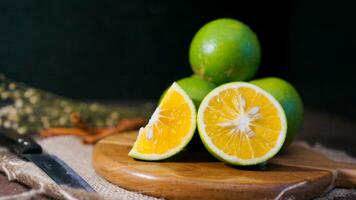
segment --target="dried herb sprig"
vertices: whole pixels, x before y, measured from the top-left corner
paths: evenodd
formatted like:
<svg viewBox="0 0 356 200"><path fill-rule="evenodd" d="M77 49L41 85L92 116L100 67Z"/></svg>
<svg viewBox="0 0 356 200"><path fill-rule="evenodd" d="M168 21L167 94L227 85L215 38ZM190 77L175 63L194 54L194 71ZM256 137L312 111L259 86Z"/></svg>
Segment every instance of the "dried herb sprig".
<svg viewBox="0 0 356 200"><path fill-rule="evenodd" d="M0 126L13 129L22 134L33 132L37 132L52 127L72 127L71 118L71 114L76 112L80 114L81 118L85 120L88 124L88 126L99 127L108 127L115 126L118 120L122 118L129 118L142 116L147 118L151 111L153 106L149 103L134 107L130 106L105 106L98 103L88 103L77 101L59 96L43 90L34 88L7 78L4 74L0 74L0 104L2 104L0 108Z"/></svg>

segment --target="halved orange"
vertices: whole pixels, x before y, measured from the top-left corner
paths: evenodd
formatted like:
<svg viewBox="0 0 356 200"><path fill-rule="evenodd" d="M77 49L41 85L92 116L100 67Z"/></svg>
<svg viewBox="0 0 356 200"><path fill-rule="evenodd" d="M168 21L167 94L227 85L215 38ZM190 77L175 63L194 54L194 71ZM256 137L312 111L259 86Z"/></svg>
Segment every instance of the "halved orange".
<svg viewBox="0 0 356 200"><path fill-rule="evenodd" d="M183 149L189 142L192 138L196 127L196 109L193 102L182 88L178 84L174 83L167 91L163 98L151 117L147 125L139 130L139 133L133 147L129 153L131 157L143 160L160 160L168 158L174 155Z"/></svg>
<svg viewBox="0 0 356 200"><path fill-rule="evenodd" d="M284 142L286 135L287 127L286 116L281 106L274 97L262 89L254 85L243 82L235 82L222 85L211 91L204 99L199 107L197 121L200 136L207 150L220 160L233 165L251 165L258 164L267 160L277 154Z"/></svg>

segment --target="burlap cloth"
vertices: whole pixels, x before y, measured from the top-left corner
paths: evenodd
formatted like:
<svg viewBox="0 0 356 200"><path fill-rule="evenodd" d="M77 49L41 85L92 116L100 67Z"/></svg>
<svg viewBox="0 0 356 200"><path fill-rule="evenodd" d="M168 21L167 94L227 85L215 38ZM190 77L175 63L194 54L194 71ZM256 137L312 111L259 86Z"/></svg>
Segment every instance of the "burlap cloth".
<svg viewBox="0 0 356 200"><path fill-rule="evenodd" d="M32 163L23 161L8 151L4 148L0 147L0 171L4 172L10 180L15 180L29 186L34 189L27 192L13 196L4 197L0 197L0 200L9 199L29 199L37 194L43 194L47 196L59 199L131 199L131 200L142 199L147 200L156 198L147 196L139 193L129 191L112 184L108 182L96 174L92 166L91 159L91 155L93 146L89 145L83 145L79 139L69 136L62 136L60 137L56 137L36 140L40 143L44 150L59 157L64 161L83 177L97 192L96 194L89 194L84 191L58 186L45 174ZM351 199L356 198L356 190L352 189L345 189L337 188L316 199ZM341 160L344 162L356 163L356 159L349 156L342 152L333 150L327 149L320 145L316 145L309 148L316 148L335 160Z"/></svg>

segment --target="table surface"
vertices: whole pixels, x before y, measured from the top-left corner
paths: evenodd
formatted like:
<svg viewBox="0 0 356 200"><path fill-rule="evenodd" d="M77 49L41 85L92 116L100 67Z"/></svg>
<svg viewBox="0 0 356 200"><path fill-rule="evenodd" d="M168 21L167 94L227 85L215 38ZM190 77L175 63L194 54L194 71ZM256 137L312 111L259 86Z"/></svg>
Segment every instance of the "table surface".
<svg viewBox="0 0 356 200"><path fill-rule="evenodd" d="M356 158L356 124L354 119L352 119L327 113L316 111L308 108L305 114L304 123L301 131L298 137L299 140L305 140L312 144L319 143L329 148L337 149L342 150ZM0 174L0 196L4 196L17 194L28 191L28 188L16 182L12 181L8 181L4 174ZM356 192L353 192L345 198L339 198L342 199L356 199ZM36 196L40 199L47 199L46 197L40 196Z"/></svg>

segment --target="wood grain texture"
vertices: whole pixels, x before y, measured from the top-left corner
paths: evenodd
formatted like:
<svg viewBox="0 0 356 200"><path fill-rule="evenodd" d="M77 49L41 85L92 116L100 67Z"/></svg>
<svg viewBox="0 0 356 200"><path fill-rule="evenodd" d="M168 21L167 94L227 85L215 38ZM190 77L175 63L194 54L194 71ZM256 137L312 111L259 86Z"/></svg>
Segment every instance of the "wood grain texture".
<svg viewBox="0 0 356 200"><path fill-rule="evenodd" d="M255 167L248 167L238 168L229 166L211 157L206 151L184 151L173 158L160 162L149 162L134 160L127 155L138 133L131 132L112 136L100 141L94 148L93 155L93 164L96 171L99 175L111 182L129 190L137 191L149 195L171 199L193 199L197 198L210 199L285 199L291 197L298 199L308 199L315 197L336 186L356 187L356 165L335 162L318 152L302 145L293 144L284 152L274 158L264 165Z"/></svg>

